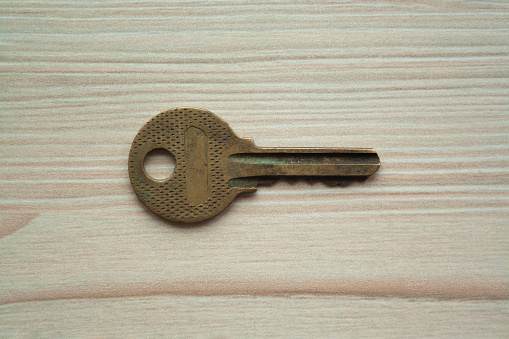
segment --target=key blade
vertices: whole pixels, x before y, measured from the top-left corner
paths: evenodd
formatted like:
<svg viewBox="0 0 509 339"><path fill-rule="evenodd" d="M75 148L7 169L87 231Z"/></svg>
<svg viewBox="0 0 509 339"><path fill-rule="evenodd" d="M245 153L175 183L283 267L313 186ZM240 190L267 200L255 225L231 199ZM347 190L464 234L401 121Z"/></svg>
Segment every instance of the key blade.
<svg viewBox="0 0 509 339"><path fill-rule="evenodd" d="M372 149L296 148L258 148L256 151L247 153L240 153L229 155L230 163L229 170L230 178L274 176L307 176L330 177L368 177L377 171L380 166L380 160L376 152Z"/></svg>

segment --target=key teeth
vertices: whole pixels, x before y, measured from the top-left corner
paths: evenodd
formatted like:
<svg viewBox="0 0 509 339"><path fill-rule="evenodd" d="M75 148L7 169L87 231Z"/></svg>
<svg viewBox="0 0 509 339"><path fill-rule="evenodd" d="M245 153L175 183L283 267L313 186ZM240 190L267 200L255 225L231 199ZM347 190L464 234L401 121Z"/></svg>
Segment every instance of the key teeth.
<svg viewBox="0 0 509 339"><path fill-rule="evenodd" d="M337 186L345 187L352 183L356 181L363 181L367 179L367 177L324 177L320 180L330 187Z"/></svg>
<svg viewBox="0 0 509 339"><path fill-rule="evenodd" d="M328 186L330 187L339 186L346 186L348 183L342 178L323 178L322 181L323 182Z"/></svg>
<svg viewBox="0 0 509 339"><path fill-rule="evenodd" d="M367 177L321 177L315 176L293 177L294 176L285 177L261 176L259 177L239 178L230 180L230 186L240 188L244 192L255 192L258 186L267 186L272 185L281 179L285 179L288 183L293 184L301 180L304 180L310 184L314 184L321 181L330 187L339 186L344 187L356 181L363 181L367 179Z"/></svg>

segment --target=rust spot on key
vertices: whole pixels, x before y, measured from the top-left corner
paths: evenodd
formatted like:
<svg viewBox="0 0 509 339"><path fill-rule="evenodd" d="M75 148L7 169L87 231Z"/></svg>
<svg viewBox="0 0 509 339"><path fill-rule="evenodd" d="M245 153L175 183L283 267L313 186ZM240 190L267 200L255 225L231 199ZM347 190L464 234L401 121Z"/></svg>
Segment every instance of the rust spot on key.
<svg viewBox="0 0 509 339"><path fill-rule="evenodd" d="M177 108L158 114L142 127L136 136L131 147L129 158L129 172L131 183L139 199L152 211L162 217L171 221L187 223L209 219L224 210L239 193L256 191L258 185L274 181L280 177L296 177L319 178L330 185L341 184L347 179L358 178L363 179L376 172L380 165L379 157L373 149L313 148L261 148L256 146L252 139L238 137L224 121L209 111L195 108ZM176 159L175 171L169 178L161 180L151 178L146 172L143 165L145 157L150 151L159 148L168 150Z"/></svg>

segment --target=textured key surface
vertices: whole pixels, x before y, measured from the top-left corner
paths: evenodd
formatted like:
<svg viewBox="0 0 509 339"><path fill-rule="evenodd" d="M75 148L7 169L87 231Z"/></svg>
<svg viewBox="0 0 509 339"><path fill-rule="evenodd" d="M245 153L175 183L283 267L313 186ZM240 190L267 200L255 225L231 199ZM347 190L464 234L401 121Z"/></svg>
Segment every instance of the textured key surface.
<svg viewBox="0 0 509 339"><path fill-rule="evenodd" d="M208 111L192 108L177 108L160 113L143 126L135 138L132 145L129 158L129 170L131 182L136 193L142 202L152 211L162 217L176 222L190 222L204 220L213 216L223 210L240 191L238 188L231 189L219 168L220 154L225 143L235 136L227 124L222 120ZM176 160L175 170L172 176L166 180L154 180L147 175L143 168L143 160L146 154L152 150L159 148L166 149L172 153ZM196 182L199 175L197 167L193 162L195 154L185 153L194 147L192 139L202 139L206 146L205 150L211 154L197 160L205 161L208 172L208 176L201 176L208 182ZM187 192L194 192L189 203Z"/></svg>

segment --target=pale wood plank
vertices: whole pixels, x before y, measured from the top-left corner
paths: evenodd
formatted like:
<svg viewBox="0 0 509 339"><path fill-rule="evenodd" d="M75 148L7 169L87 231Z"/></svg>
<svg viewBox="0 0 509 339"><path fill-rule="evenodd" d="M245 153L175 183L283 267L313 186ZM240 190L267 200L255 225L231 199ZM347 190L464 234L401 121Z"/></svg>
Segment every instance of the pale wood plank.
<svg viewBox="0 0 509 339"><path fill-rule="evenodd" d="M484 334L503 337L508 296L509 144L508 126L509 96L509 66L508 5L505 1L477 2L280 2L276 3L252 2L132 2L2 1L0 24L0 174L0 332L7 335L113 335L117 333L162 334L170 319L176 334L211 334L213 309L218 308L233 319L218 335L334 335L337 323L344 323L342 308L358 312L361 322L347 322L346 335L410 336ZM253 137L260 146L349 146L377 148L383 163L379 172L367 182L334 189L318 184L282 182L237 200L225 213L197 228L180 228L157 219L141 206L130 188L125 164L130 144L139 127L154 114L175 106L206 107L226 120L240 136ZM116 321L104 315L110 307L135 313L139 303L156 305L137 314L154 320L118 331L130 318ZM105 317L104 327L96 329L85 320L92 309ZM198 302L207 310L197 314L192 332L185 329ZM432 298L414 304L397 298ZM238 303L234 295L257 295ZM67 316L67 323L55 328L50 325ZM352 295L377 299L348 299L337 295ZM398 321L407 314L413 315L408 324ZM277 318L278 303L287 303ZM288 295L271 300L271 294ZM48 304L52 311L41 315Z"/></svg>
<svg viewBox="0 0 509 339"><path fill-rule="evenodd" d="M494 303L478 301L442 302L435 300L373 299L341 297L311 297L307 296L291 297L268 296L262 297L160 297L59 301L19 304L0 306L0 335L40 337L161 337L308 337L314 336L331 338L344 337L429 337L462 338L476 337L505 338L507 333L507 301Z"/></svg>

